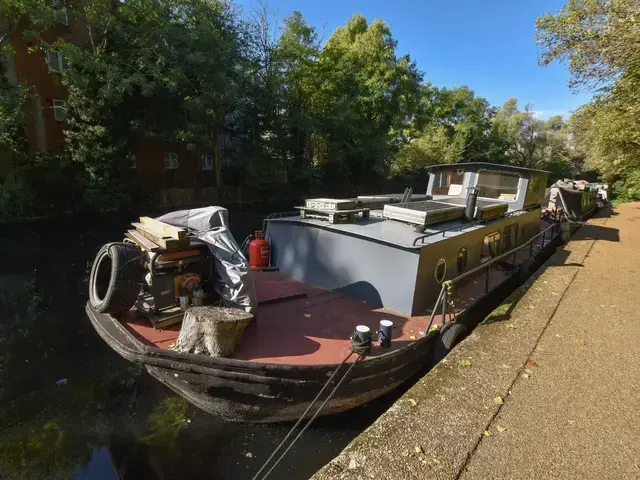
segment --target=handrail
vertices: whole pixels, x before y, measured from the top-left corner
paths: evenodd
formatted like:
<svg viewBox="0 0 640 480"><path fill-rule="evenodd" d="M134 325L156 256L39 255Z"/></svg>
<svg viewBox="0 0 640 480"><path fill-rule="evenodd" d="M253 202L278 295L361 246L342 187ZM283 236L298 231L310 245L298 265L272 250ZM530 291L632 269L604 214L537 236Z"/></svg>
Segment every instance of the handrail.
<svg viewBox="0 0 640 480"><path fill-rule="evenodd" d="M518 252L529 246L531 250L530 256L532 256L533 246L534 241L541 236L543 237L543 243L542 247L544 247L544 242L547 232L551 231L551 238L553 238L553 232L556 228L560 230L559 223L553 223L551 226L533 236L521 245L490 260L469 271L464 273L453 279L443 283L433 308L427 325L424 334L428 334L438 309L440 303L442 303L442 321L444 325L447 309L447 285L453 285L468 277L486 269L487 273L485 292L485 296L489 289L489 275L492 264L512 255L514 256L514 264L512 268L515 268L515 261Z"/></svg>
<svg viewBox="0 0 640 480"><path fill-rule="evenodd" d="M286 212L278 212L272 213L266 216L263 220L263 230L266 230L266 225L268 221L276 219L289 217L294 216L298 216L300 213L297 211L288 211Z"/></svg>
<svg viewBox="0 0 640 480"><path fill-rule="evenodd" d="M465 228L472 227L483 224L483 223L487 223L498 218L509 218L514 215L521 212L527 212L539 207L539 205L531 205L524 208L517 210L507 212L499 217L492 217L492 218L476 220L472 222L461 225L456 225L447 229L441 230L423 235L415 238L412 243L413 246L417 246L419 240L424 245L424 240L433 236L437 235L442 234L444 238L446 233L457 229L461 230Z"/></svg>
<svg viewBox="0 0 640 480"><path fill-rule="evenodd" d="M521 245L486 262L473 269L466 272L451 280L452 284L458 283L460 280L465 278L483 269L488 267L506 257L510 256L515 253L523 249L530 244L537 238L541 236L546 236L546 233L551 230L553 231L557 226L554 222L551 226L535 235Z"/></svg>

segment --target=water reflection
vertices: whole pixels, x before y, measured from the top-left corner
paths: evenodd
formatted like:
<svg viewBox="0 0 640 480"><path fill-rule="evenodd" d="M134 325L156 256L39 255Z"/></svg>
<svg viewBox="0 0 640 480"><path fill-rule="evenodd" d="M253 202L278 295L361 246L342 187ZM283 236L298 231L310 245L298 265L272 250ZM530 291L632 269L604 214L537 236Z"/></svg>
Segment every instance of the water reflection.
<svg viewBox="0 0 640 480"><path fill-rule="evenodd" d="M114 352L98 337L84 314L89 262L103 243L121 237L133 216L96 215L86 218L58 219L15 225L3 225L0 229L0 247L3 253L0 269L0 479L166 479L181 478L235 479L251 477L286 434L288 426L232 425L199 411L155 381L138 366L125 361ZM352 414L321 420L309 430L275 474L274 478L307 478L342 449L353 437L374 420L385 404L380 402L361 415ZM231 212L232 228L239 242L254 228L259 228L263 214Z"/></svg>

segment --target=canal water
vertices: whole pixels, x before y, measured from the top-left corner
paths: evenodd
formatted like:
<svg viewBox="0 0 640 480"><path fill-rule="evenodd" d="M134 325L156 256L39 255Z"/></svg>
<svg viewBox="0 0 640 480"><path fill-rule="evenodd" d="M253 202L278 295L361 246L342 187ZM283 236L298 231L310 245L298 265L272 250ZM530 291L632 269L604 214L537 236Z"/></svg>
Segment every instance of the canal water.
<svg viewBox="0 0 640 480"><path fill-rule="evenodd" d="M142 368L124 360L107 346L92 328L84 312L90 263L102 244L121 238L136 214L98 214L79 217L0 225L0 479L185 479L250 479L289 430L287 426L263 426L231 424L201 412L151 378ZM305 434L270 478L306 479L332 458L389 406L392 399L387 397L350 413L319 420ZM231 211L231 226L237 241L241 242L252 229L260 227L263 214L255 209L251 211Z"/></svg>

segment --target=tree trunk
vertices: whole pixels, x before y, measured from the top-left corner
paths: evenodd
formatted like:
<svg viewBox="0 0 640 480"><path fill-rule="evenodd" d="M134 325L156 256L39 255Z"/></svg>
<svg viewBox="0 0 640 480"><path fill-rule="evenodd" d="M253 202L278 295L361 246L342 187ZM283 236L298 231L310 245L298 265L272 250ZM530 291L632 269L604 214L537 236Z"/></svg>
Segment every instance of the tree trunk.
<svg viewBox="0 0 640 480"><path fill-rule="evenodd" d="M208 307L192 307L186 311L180 332L174 348L176 351L199 354L206 354L217 357L228 357L233 353L240 340L244 330L251 320L253 316L240 309L206 306Z"/></svg>

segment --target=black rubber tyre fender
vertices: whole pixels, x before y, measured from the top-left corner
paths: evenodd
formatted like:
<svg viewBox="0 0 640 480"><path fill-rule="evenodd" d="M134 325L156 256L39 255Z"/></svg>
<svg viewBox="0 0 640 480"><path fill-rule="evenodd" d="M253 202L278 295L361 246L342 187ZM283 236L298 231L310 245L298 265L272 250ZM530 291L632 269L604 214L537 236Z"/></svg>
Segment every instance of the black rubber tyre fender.
<svg viewBox="0 0 640 480"><path fill-rule="evenodd" d="M141 288L142 279L141 252L137 246L124 243L110 243L103 246L99 251L93 263L89 280L89 298L91 306L100 313L116 314L128 311L135 303Z"/></svg>
<svg viewBox="0 0 640 480"><path fill-rule="evenodd" d="M441 361L446 356L467 334L467 330L464 325L456 323L449 323L442 328L436 341L436 344L433 355L433 361L434 365Z"/></svg>

